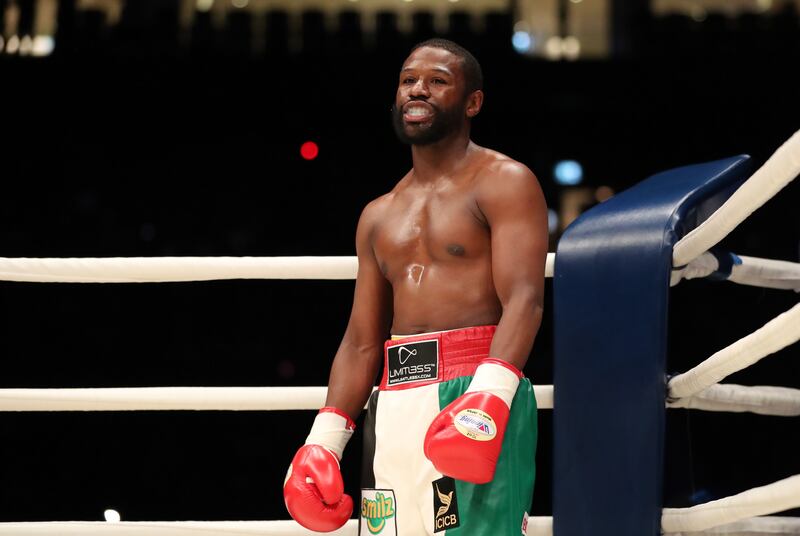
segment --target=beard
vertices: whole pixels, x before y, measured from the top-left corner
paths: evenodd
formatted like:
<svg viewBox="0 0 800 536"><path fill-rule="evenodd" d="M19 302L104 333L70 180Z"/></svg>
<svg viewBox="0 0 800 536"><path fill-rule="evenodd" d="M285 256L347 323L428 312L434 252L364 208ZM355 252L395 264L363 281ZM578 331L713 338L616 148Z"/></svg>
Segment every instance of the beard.
<svg viewBox="0 0 800 536"><path fill-rule="evenodd" d="M443 139L449 134L459 129L463 116L463 107L457 106L444 110L429 104L433 109L433 116L429 124L412 123L407 125L403 119L403 111L394 103L391 108L392 121L395 133L400 142L409 145L427 145L435 143Z"/></svg>

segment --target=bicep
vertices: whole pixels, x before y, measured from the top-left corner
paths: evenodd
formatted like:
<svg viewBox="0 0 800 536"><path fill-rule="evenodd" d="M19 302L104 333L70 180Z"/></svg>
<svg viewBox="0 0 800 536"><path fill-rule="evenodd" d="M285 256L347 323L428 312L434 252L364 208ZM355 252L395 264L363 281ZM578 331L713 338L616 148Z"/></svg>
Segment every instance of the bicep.
<svg viewBox="0 0 800 536"><path fill-rule="evenodd" d="M484 196L481 208L487 219L491 236L493 281L500 300L504 305L517 292L532 293L539 306L543 297L544 273L548 245L547 208L543 193L534 175L529 170L504 177L499 177L490 193Z"/></svg>

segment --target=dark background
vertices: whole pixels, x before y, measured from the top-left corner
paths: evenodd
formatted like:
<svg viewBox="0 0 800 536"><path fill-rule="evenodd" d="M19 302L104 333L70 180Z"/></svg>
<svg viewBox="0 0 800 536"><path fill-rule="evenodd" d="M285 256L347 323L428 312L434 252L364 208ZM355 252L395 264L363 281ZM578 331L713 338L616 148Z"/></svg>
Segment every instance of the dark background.
<svg viewBox="0 0 800 536"><path fill-rule="evenodd" d="M409 151L395 140L388 119L398 70L411 44L432 35L430 14L417 14L413 33L401 34L391 13L380 15L379 32L364 45L357 14L343 11L340 31L325 32L320 12L303 14L302 49L289 51L285 12L268 13L266 52L252 50L248 13L232 12L223 29L214 30L205 14L198 14L189 39L179 39L174 1L129 1L119 26L107 27L100 12L78 10L73 2L61 1L55 53L43 59L0 53L0 177L0 255L7 257L352 255L356 219L366 202L390 189L410 166ZM613 52L604 60L548 61L518 55L510 48L513 12L487 14L485 32L469 32L463 14L452 17L448 35L471 48L485 69L487 103L474 125L474 140L527 164L538 175L550 206L557 210L566 188L553 182L553 164L568 157L582 162L588 187L609 186L618 192L666 168L747 153L760 163L800 126L800 101L794 80L800 58L800 23L792 5L765 14L730 17L712 13L703 23L682 16L654 17L643 2L616 2ZM323 385L349 313L353 281L231 281L163 284L104 285L0 283L1 387L232 386ZM281 492L285 468L310 427L314 412L0 413L0 521L99 520L105 507L118 509L124 520L286 519ZM800 473L798 419L669 410L665 505L686 506ZM797 303L797 293L691 280L672 290L670 370L683 371ZM727 238L722 245L741 254L798 261L800 185L793 183ZM735 383L800 387L800 351L797 344L726 380ZM540 412L539 476L532 513L550 515L552 413ZM552 383L550 296L546 316L526 371L536 384ZM358 496L359 432L343 459L348 491ZM321 146L317 160L303 161L298 147L309 139ZM30 24L33 2L20 1L24 24Z"/></svg>

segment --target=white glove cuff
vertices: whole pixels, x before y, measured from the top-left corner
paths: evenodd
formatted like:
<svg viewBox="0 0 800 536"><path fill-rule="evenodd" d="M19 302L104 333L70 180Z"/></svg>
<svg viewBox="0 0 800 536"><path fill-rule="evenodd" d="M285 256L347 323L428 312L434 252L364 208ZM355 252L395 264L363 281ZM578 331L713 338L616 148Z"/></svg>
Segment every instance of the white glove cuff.
<svg viewBox="0 0 800 536"><path fill-rule="evenodd" d="M506 404L510 408L519 384L521 373L511 365L495 359L491 359L483 362L478 366L466 392L478 392L476 391L488 392L502 399Z"/></svg>
<svg viewBox="0 0 800 536"><path fill-rule="evenodd" d="M310 432L304 444L314 444L322 446L335 454L340 461L346 445L354 432L354 426L351 420L335 412L329 411L321 411L316 417Z"/></svg>

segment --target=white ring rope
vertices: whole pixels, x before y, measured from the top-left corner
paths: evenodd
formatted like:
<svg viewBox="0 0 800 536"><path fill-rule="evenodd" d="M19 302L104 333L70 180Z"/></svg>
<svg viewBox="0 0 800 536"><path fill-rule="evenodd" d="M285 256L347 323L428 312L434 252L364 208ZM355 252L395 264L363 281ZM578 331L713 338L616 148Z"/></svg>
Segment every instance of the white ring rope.
<svg viewBox="0 0 800 536"><path fill-rule="evenodd" d="M139 411L162 410L203 410L207 411L222 410L245 411L294 410L316 410L324 405L328 387L145 387L141 388L31 389L0 389L0 411ZM534 385L534 391L539 409L553 409L553 385Z"/></svg>
<svg viewBox="0 0 800 536"><path fill-rule="evenodd" d="M97 283L146 283L199 281L241 279L321 279L338 280L355 279L358 265L356 256L299 256L295 257L151 257L75 258L0 258L0 281L36 282ZM545 266L545 277L552 277L555 258L555 253L548 253Z"/></svg>
<svg viewBox="0 0 800 536"><path fill-rule="evenodd" d="M691 396L717 383L724 378L757 362L763 358L797 341L800 337L800 303L778 316L759 329L718 352L687 372L673 377L669 382L669 398L673 400Z"/></svg>
<svg viewBox="0 0 800 536"><path fill-rule="evenodd" d="M239 521L217 522L190 521L172 522L74 522L32 522L0 523L0 536L143 536L242 536L312 536L320 533L306 530L293 521ZM663 536L685 536L714 535L743 536L800 534L800 518L788 517L755 517L699 531L666 532ZM528 517L526 536L553 536L553 518L548 516ZM357 536L357 520L350 520L341 529L327 534L334 536ZM664 509L665 512L678 509Z"/></svg>
<svg viewBox="0 0 800 536"><path fill-rule="evenodd" d="M300 256L296 257L176 257L52 258L0 258L0 281L83 283L145 283L201 281L243 279L297 279L338 280L354 279L357 271L357 258L350 256ZM800 263L744 256L736 256L742 263L733 266L728 281L761 287L800 290ZM707 277L718 269L718 260L712 253L705 252L682 268L673 270L670 285L674 286L682 280ZM554 269L555 253L548 253L545 268L545 277L552 278Z"/></svg>
<svg viewBox="0 0 800 536"><path fill-rule="evenodd" d="M694 395L674 401L668 401L667 407L723 412L750 412L755 414L777 416L800 416L800 389L768 386L744 386L733 384L716 384Z"/></svg>
<svg viewBox="0 0 800 536"><path fill-rule="evenodd" d="M755 286L763 288L790 289L800 292L800 263L744 256L735 256L742 264L733 264L730 275L725 280L740 284ZM719 269L719 262L716 256L709 252L705 252L682 268L673 270L670 285L674 286L683 280L707 277Z"/></svg>
<svg viewBox="0 0 800 536"><path fill-rule="evenodd" d="M705 221L683 237L673 248L673 266L684 266L718 243L751 214L775 195L800 174L800 131L797 131L743 184Z"/></svg>
<svg viewBox="0 0 800 536"><path fill-rule="evenodd" d="M142 387L138 388L75 388L53 389L0 389L0 412L105 411L266 411L315 410L324 405L327 387ZM728 384L712 385L696 395L669 402L666 407L675 408L700 409L709 411L750 412L767 415L792 416L800 415L800 390L771 386L750 387ZM538 409L553 409L553 385L535 385L534 390Z"/></svg>
<svg viewBox="0 0 800 536"><path fill-rule="evenodd" d="M703 531L697 532L683 532L671 533L666 536L688 536L711 535L744 536L767 536L771 535L778 536L796 535L800 534L800 518L794 517L787 517L772 516L768 517L757 517L746 520L724 525Z"/></svg>
<svg viewBox="0 0 800 536"><path fill-rule="evenodd" d="M662 528L664 532L682 532L701 531L758 516L766 515L800 507L800 475L796 475L777 482L745 491L736 495L688 508L664 508L662 518Z"/></svg>
<svg viewBox="0 0 800 536"><path fill-rule="evenodd" d="M219 522L197 521L163 522L83 522L79 521L67 522L38 522L0 523L0 535L15 536L21 535L32 536L46 535L83 536L238 536L246 535L259 536L317 536L321 534L305 529L295 522L287 519L287 521L225 521ZM326 534L333 536L355 536L357 532L357 520L350 520L343 528Z"/></svg>
<svg viewBox="0 0 800 536"><path fill-rule="evenodd" d="M357 258L350 256L300 257L175 257L85 258L0 258L0 280L24 282L118 283L147 283L201 281L231 279L330 279L339 280L354 279L357 271Z"/></svg>
<svg viewBox="0 0 800 536"><path fill-rule="evenodd" d="M184 522L46 522L0 523L0 536L40 536L44 535L75 536L238 536L244 535L261 536L319 536L320 533L307 530L293 521L257 521L211 522L188 521ZM552 536L552 517L529 517L526 536ZM358 528L357 520L349 520L344 527L334 532L326 533L332 536L356 536Z"/></svg>
<svg viewBox="0 0 800 536"><path fill-rule="evenodd" d="M742 264L733 266L731 273L727 280L735 283L768 288L800 290L800 263L744 256L739 256Z"/></svg>

